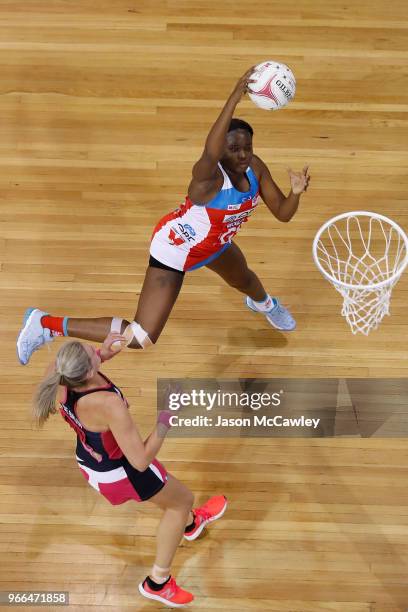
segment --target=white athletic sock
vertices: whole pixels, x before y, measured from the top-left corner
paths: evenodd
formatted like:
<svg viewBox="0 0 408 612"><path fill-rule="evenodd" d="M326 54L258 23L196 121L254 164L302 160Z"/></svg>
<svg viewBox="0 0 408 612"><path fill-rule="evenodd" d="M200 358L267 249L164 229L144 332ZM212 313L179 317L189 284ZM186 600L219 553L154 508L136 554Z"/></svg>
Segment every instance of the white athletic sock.
<svg viewBox="0 0 408 612"><path fill-rule="evenodd" d="M255 308L260 312L267 312L277 304L276 300L268 294L267 294L266 298L263 301L259 302L252 300L252 302Z"/></svg>
<svg viewBox="0 0 408 612"><path fill-rule="evenodd" d="M162 568L155 565L153 565L152 571L150 575L153 581L157 584L162 584L168 580L170 573L169 575L170 568ZM164 576L162 575L165 574Z"/></svg>

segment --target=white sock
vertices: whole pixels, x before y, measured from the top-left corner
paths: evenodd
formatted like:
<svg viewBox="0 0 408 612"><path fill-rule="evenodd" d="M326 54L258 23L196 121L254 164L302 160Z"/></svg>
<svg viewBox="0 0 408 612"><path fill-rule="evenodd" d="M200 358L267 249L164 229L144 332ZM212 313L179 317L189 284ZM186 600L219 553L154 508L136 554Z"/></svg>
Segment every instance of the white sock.
<svg viewBox="0 0 408 612"><path fill-rule="evenodd" d="M252 302L255 308L260 312L266 312L268 311L275 306L276 306L276 300L268 294L267 294L266 298L263 301L259 302L252 300Z"/></svg>
<svg viewBox="0 0 408 612"><path fill-rule="evenodd" d="M162 568L158 566L154 565L153 566L152 571L150 575L153 581L158 584L162 584L168 580L170 573L169 575L170 568ZM168 574L163 576L163 574L167 574L166 573Z"/></svg>

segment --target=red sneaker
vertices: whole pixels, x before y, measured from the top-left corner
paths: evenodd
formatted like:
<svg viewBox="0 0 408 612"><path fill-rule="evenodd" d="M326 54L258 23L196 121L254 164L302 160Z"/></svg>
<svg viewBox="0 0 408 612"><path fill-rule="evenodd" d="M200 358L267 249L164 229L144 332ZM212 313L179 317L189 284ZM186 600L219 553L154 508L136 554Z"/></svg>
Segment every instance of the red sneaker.
<svg viewBox="0 0 408 612"><path fill-rule="evenodd" d="M196 509L193 509L194 520L195 524L192 530L184 534L184 538L190 541L195 540L201 533L207 524L221 518L225 511L227 506L227 500L225 496L221 495L217 496L214 496L207 501L204 505Z"/></svg>
<svg viewBox="0 0 408 612"><path fill-rule="evenodd" d="M174 578L171 577L163 586L163 588L158 591L151 589L148 584L146 578L139 586L139 590L142 595L147 598L158 601L170 607L176 608L185 606L193 600L194 596L190 593L184 590L177 585Z"/></svg>

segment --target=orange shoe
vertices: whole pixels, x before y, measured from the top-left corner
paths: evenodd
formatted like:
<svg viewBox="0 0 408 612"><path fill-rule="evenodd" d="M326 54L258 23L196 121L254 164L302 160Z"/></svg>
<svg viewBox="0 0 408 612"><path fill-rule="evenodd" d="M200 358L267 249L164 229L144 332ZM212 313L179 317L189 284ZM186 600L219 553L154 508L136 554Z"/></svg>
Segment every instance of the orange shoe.
<svg viewBox="0 0 408 612"><path fill-rule="evenodd" d="M221 518L225 511L227 506L227 499L223 494L218 496L214 496L207 501L203 506L192 510L194 517L194 527L189 531L184 533L184 538L190 541L195 540L201 533L207 524Z"/></svg>
<svg viewBox="0 0 408 612"><path fill-rule="evenodd" d="M147 578L139 585L139 590L142 595L147 598L158 601L170 607L176 608L185 606L191 602L194 598L192 594L184 590L177 585L175 579L170 576L169 580L167 580L161 589L157 591L152 589L149 585Z"/></svg>

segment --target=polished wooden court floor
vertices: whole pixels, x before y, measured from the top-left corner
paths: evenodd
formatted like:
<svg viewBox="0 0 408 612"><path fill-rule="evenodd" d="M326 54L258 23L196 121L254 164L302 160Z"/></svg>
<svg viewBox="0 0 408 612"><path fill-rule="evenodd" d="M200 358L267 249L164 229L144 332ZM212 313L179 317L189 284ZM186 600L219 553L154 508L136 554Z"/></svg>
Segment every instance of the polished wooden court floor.
<svg viewBox="0 0 408 612"><path fill-rule="evenodd" d="M155 349L145 353L126 351L104 369L123 388L142 432L148 434L155 420L157 377L269 378L278 377L406 377L408 373L407 330L408 273L403 276L393 293L391 314L371 336L352 335L340 315L340 297L320 275L312 262L311 245L317 228L333 214L360 209L386 214L407 229L408 53L408 8L403 0L298 0L294 1L132 0L29 0L0 2L0 188L1 430L0 590L68 590L72 611L132 612L162 609L138 596L137 585L152 563L158 513L147 506L112 507L85 484L74 462L74 437L57 415L39 433L30 426L29 411L31 394L62 340L35 354L28 367L22 368L15 359L15 338L25 308L33 305L57 315L133 317L146 266L151 229L159 217L183 201L193 162L199 157L207 132L238 77L250 66L271 57L290 64L297 78L297 99L286 109L273 114L259 110L247 99L236 114L253 124L255 151L268 163L279 186L288 191L286 168L310 164L311 186L292 222L280 225L262 205L236 240L270 291L291 306L299 327L292 335L279 334L243 307L243 299L206 268L188 275L173 314ZM403 612L408 609L408 445L405 439L355 436L327 439L168 439L160 455L166 466L196 492L198 503L214 492L227 494L230 505L225 517L199 541L181 546L173 569L181 584L196 594L196 610L300 612Z"/></svg>

